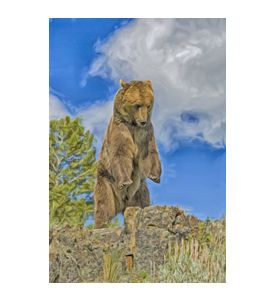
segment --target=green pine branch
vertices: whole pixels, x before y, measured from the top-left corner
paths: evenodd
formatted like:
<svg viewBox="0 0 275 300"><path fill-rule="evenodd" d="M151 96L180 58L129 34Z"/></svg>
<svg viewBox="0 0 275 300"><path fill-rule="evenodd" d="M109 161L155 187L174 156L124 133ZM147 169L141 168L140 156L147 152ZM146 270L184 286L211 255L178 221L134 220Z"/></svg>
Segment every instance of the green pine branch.
<svg viewBox="0 0 275 300"><path fill-rule="evenodd" d="M95 183L96 173L96 157L95 159L96 150L93 144L95 138L88 129L86 132L79 118L72 119L67 115L65 118L57 120L51 120L50 124L49 145L50 143L49 156L49 204L50 226L66 224L75 225L83 225L88 217L91 216L93 208L93 191Z"/></svg>

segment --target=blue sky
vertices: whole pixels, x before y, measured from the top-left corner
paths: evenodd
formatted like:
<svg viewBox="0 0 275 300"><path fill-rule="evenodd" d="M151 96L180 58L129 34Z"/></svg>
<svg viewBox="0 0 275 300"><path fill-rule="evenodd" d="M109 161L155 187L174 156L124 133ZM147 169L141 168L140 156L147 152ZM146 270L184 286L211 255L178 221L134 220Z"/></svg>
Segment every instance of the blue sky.
<svg viewBox="0 0 275 300"><path fill-rule="evenodd" d="M152 80L155 93L155 102L153 121L163 166L162 182L158 185L148 181L153 204L178 205L189 209L194 214L201 218L218 218L225 214L225 160L226 156L225 143L225 21L221 19L113 19L50 19L50 118L59 118L67 114L81 116L85 127L95 133L97 141L97 150L101 147L102 137L112 111L112 99L118 87L118 80L148 79Z"/></svg>

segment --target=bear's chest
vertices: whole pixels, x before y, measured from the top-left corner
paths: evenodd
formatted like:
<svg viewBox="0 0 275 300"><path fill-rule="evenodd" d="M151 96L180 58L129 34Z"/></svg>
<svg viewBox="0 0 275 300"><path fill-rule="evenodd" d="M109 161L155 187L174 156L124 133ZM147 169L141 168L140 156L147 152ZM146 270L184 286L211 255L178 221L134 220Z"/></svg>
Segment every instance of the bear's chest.
<svg viewBox="0 0 275 300"><path fill-rule="evenodd" d="M135 130L133 134L133 140L136 147L136 151L135 158L137 160L144 159L147 157L148 153L148 145L149 143L148 134L146 130L142 128L140 130L139 128Z"/></svg>

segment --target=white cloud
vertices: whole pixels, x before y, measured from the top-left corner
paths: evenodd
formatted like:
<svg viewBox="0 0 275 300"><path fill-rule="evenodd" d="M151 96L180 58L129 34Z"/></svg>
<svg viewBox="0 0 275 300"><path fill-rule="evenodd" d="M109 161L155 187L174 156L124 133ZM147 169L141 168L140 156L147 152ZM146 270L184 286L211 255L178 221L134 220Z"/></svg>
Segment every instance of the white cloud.
<svg viewBox="0 0 275 300"><path fill-rule="evenodd" d="M85 128L90 130L94 135L97 141L96 145L98 152L101 146L105 131L107 128L108 123L112 115L113 101L109 100L105 102L97 102L90 106L84 108L78 109L76 114L72 115L67 109L65 104L56 96L50 94L49 102L50 104L50 119L57 119L62 118L68 115L72 117L78 116L81 117L83 124ZM70 106L70 110L76 111L76 107Z"/></svg>
<svg viewBox="0 0 275 300"><path fill-rule="evenodd" d="M50 119L57 119L65 117L66 115L70 115L69 111L67 110L65 106L59 98L51 94L50 93L49 102L49 113Z"/></svg>
<svg viewBox="0 0 275 300"><path fill-rule="evenodd" d="M106 128L107 130L108 123L112 115L113 105L113 101L109 100L105 102L97 102L88 107L77 109L71 105L70 109L78 112L72 115L66 107L66 105L56 96L50 93L50 119L58 119L63 118L66 116L70 116L73 118L78 116L82 119L82 123L86 129L89 129L94 135L97 141L96 145L95 145L99 153Z"/></svg>
<svg viewBox="0 0 275 300"><path fill-rule="evenodd" d="M97 51L102 53L92 64L89 71L90 76L108 77L116 81L120 79L129 80L148 79L152 80L155 93L155 105L153 118L156 134L160 143L168 150L175 148L183 141L187 139L199 139L207 142L216 147L223 147L225 140L225 19L139 19L116 31L106 42L96 44ZM112 102L107 102L106 104L94 105L84 116L89 114L94 117L86 121L87 125L92 127L101 136L103 124L107 124L111 112Z"/></svg>
<svg viewBox="0 0 275 300"><path fill-rule="evenodd" d="M84 127L90 130L94 135L97 141L96 146L99 152L101 146L105 131L106 131L108 124L109 121L112 115L113 105L113 101L109 101L105 102L98 102L85 109L84 109L77 114L82 118Z"/></svg>

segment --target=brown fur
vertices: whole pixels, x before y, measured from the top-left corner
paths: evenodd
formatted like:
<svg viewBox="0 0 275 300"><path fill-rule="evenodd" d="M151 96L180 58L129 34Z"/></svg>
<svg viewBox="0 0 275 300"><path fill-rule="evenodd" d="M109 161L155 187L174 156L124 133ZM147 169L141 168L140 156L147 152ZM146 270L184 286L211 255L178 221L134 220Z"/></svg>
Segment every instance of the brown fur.
<svg viewBox="0 0 275 300"><path fill-rule="evenodd" d="M108 126L105 136L99 159L97 179L94 195L95 201L95 228L102 228L119 212L123 212L129 206L138 206L142 208L150 205L150 197L146 182L147 177L159 184L161 175L161 165L154 135L153 127L151 121L151 115L154 99L152 85L150 81L132 81L128 83L121 80L120 83L122 87L117 93L115 97L113 115Z"/></svg>

